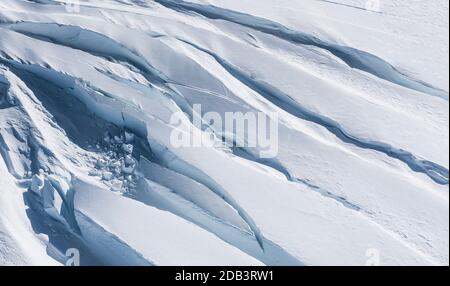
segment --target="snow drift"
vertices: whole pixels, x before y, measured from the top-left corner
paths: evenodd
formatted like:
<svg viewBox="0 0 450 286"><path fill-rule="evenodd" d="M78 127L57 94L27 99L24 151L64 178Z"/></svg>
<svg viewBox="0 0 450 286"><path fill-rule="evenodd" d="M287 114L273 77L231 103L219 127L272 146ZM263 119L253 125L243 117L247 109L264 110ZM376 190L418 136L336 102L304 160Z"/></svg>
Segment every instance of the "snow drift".
<svg viewBox="0 0 450 286"><path fill-rule="evenodd" d="M0 265L64 265L68 261L67 250L78 250L81 265L367 265L375 252L380 265L449 265L449 208L448 1L441 0L410 5L401 0L390 1L375 12L365 8L363 1L342 0L336 1L300 0L265 1L179 0L134 1L130 0L40 1L3 0L0 5ZM218 130L203 122L199 129L193 122L211 111L223 116L228 112L278 114L277 155L272 158L260 158L257 148L238 147L227 139L241 140L230 130ZM170 140L174 131L188 132L194 129L196 136L213 141L216 145L175 147ZM178 124L172 123L173 114L181 114ZM203 114L197 114L194 105L201 105Z"/></svg>

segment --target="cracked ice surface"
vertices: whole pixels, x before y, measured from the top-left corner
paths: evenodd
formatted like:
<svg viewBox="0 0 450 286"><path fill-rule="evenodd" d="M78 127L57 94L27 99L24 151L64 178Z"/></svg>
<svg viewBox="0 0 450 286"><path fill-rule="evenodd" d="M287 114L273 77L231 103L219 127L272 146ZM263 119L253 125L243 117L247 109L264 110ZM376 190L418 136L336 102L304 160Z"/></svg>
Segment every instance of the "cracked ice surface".
<svg viewBox="0 0 450 286"><path fill-rule="evenodd" d="M448 66L448 1L383 1L378 11L368 10L363 0L282 0L278 1L260 0L256 6L253 0L167 0L143 1L85 0L73 7L66 1L32 1L6 0L0 1L0 265L65 265L67 249L79 249L81 265L366 265L369 251L376 250L382 265L449 265L448 151L449 147ZM222 116L229 112L278 114L277 156L261 159L258 148L237 147L235 130L199 127L195 136L216 141L213 146L173 146L171 139L173 132L193 130L198 103L203 113L214 112ZM173 114L181 114L177 125L172 120Z"/></svg>

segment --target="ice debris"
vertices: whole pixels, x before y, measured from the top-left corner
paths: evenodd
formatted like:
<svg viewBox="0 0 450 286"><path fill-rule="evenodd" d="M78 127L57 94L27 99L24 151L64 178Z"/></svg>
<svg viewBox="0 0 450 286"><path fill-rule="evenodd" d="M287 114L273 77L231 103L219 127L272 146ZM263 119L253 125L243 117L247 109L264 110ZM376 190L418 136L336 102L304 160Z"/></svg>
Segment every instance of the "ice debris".
<svg viewBox="0 0 450 286"><path fill-rule="evenodd" d="M100 177L104 184L108 186L113 192L126 192L133 183L134 181L134 175L137 164L136 160L133 156L135 137L133 133L126 131L122 134L113 136L108 133L106 133L102 141L97 144L99 150L104 150L104 154L99 158L95 164L95 168L88 172L90 176Z"/></svg>

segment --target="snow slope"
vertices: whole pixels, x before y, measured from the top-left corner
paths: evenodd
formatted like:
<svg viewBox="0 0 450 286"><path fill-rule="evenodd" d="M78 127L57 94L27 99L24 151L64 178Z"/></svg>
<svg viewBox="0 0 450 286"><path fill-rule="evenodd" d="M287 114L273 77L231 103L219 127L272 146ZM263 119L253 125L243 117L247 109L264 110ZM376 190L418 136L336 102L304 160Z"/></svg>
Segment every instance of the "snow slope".
<svg viewBox="0 0 450 286"><path fill-rule="evenodd" d="M44 1L2 0L0 10L0 265L63 265L68 262L67 249L78 249L81 265L366 265L375 252L381 265L449 265L449 210L448 1L383 1L379 11L366 10L365 1L351 0L256 1L188 0L124 0ZM278 115L277 154L272 158L260 158L257 148L238 148L221 141L235 130L197 129L194 136L219 143L212 146L174 146L170 136L175 130L190 131L197 117L213 111L224 116L228 112L257 112ZM181 113L178 124L172 122L172 115ZM193 106L201 103L202 115Z"/></svg>

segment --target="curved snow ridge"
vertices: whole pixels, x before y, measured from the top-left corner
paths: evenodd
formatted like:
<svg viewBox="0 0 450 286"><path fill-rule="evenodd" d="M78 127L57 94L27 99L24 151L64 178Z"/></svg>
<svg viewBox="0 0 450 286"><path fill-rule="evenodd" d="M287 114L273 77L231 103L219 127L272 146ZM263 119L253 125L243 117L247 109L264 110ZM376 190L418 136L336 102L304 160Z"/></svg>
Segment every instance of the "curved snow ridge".
<svg viewBox="0 0 450 286"><path fill-rule="evenodd" d="M193 166L179 159L171 154L166 147L162 146L151 138L151 134L147 132L144 119L147 115L140 119L130 110L125 110L124 107L106 111L102 109L109 105L97 102L93 94L90 94L85 91L77 91L77 89L82 89L77 82L79 81L67 75L62 74L50 69L35 65L28 65L15 62L11 62L0 58L4 63L18 69L26 71L43 78L56 86L61 86L62 82L66 84L71 83L74 94L78 99L86 104L92 112L108 121L119 126L126 127L144 137L148 136L148 139L153 152L168 168L184 175L206 186L212 191L219 195L222 199L233 207L250 227L256 239L257 244L265 251L265 245L269 245L269 251L273 256L270 261L282 261L280 263L297 265L301 263L282 250L283 249L264 237L251 217L224 189L205 174ZM103 100L113 100L107 97ZM140 121L145 126L140 126ZM139 114L137 110L133 112Z"/></svg>
<svg viewBox="0 0 450 286"><path fill-rule="evenodd" d="M245 148L235 147L231 149L233 150L233 154L240 157L245 159L265 166L273 169L284 175L288 181L295 183L299 183L305 185L310 189L324 196L332 199L346 207L352 210L361 211L361 207L351 202L347 199L341 196L336 195L331 192L324 190L318 186L314 185L307 181L302 179L296 178L290 174L289 170L281 163L276 159L263 159L254 154L249 150Z"/></svg>
<svg viewBox="0 0 450 286"><path fill-rule="evenodd" d="M223 200L235 208L244 221L248 224L261 248L264 250L264 239L258 227L254 221L244 208L242 208L228 192L212 178L196 167L180 159L166 147L151 138L149 133L149 142L151 147L157 158L163 162L168 168L193 179L194 180L201 183L209 188L213 192L222 197Z"/></svg>
<svg viewBox="0 0 450 286"><path fill-rule="evenodd" d="M103 265L112 266L155 266L154 262L144 256L114 234L107 230L98 222L86 215L80 210L75 211L75 216L84 240L92 251L94 251L96 255Z"/></svg>
<svg viewBox="0 0 450 286"><path fill-rule="evenodd" d="M149 170L157 170L151 163L141 159L143 165L145 169L143 175L145 179L141 178L135 192L132 193L131 197L144 203L160 209L168 211L185 219L214 234L235 247L268 265L303 265L300 261L292 256L277 245L263 237L264 246L264 250L262 250L256 240L254 235L248 227L243 229L235 224L231 224L226 220L226 216L217 216L213 215L205 208L198 207L194 202L196 200L189 200L182 197L179 192L162 185L156 183L158 174L149 173ZM154 181L147 179L152 177Z"/></svg>
<svg viewBox="0 0 450 286"><path fill-rule="evenodd" d="M310 183L305 180L296 178L292 176L287 168L276 159L262 159L255 155L249 150L246 150L246 148L235 147L231 149L235 155L250 161L266 166L275 170L279 172L285 176L288 181L296 183L300 183L306 186L310 189L319 193L324 196L332 199L338 202L344 206L350 209L357 211L361 211L361 207L360 207L353 203L349 202L346 198L333 194L332 192L326 191L315 185Z"/></svg>
<svg viewBox="0 0 450 286"><path fill-rule="evenodd" d="M116 60L118 62L125 62L136 68L154 84L160 84L167 83L167 78L145 61L145 59L121 44L99 33L75 26L52 23L27 22L24 21L16 23L11 23L3 22L1 26L33 38L84 51L93 55Z"/></svg>
<svg viewBox="0 0 450 286"><path fill-rule="evenodd" d="M102 240L111 241L107 244L115 249L121 249L127 245L123 242L121 242L113 237L106 231L96 230L95 224L93 223L86 225L86 221L89 221L89 218L83 217L79 218L80 214L78 210L73 211L73 201L71 204L70 193L67 196L60 194L63 201L66 206L71 206L72 210L68 212L69 215L75 211L77 218L81 220L83 224L83 236L90 248L92 248L96 255L100 255L101 261L107 264L127 265L142 264L137 258L128 258L133 252L127 254L123 253L118 254L118 256L123 258L123 261L118 261L114 259L114 255L112 254L107 255L109 248L104 246L97 249L96 245L97 245L92 233L94 233ZM286 265L286 264L293 265L302 264L287 254L279 255L283 250L264 238L264 243L267 247L266 253L256 250L252 243L257 244L255 240L253 243L251 239L240 238L237 240L239 244L243 243L244 246L237 245L238 248L242 247L248 251L254 256L258 257L262 260L264 260L273 265L277 264ZM69 83L75 80L67 78L58 81L54 78L64 78L64 76L58 74L54 71L45 69L41 67L24 65L16 63L9 63L16 69L24 68L23 70L35 74L36 77L44 77L49 84L61 85L62 82ZM32 78L25 79L28 84L32 84ZM80 100L85 100L85 97L80 96ZM35 89L35 93L40 93L41 91ZM252 229L256 229L254 224ZM261 244L263 239L259 239ZM122 252L127 252L125 248ZM77 224L76 226L77 230L79 227ZM92 104L90 106L95 109ZM282 258L283 255L287 258Z"/></svg>
<svg viewBox="0 0 450 286"><path fill-rule="evenodd" d="M263 249L263 239L258 228L250 217L243 208L239 207L237 203L218 185L210 179L200 173L201 172L192 166L186 165L186 167L181 167L177 172L185 172L190 169L189 174L212 190L224 198L224 200L235 208L246 222L249 224L258 242ZM110 39L96 33L77 28L68 28L66 27L60 32L67 33L74 29L76 30L76 41L62 40L61 37L55 36L51 37L50 39L82 49L89 51L101 52L103 53L109 50L105 47L100 47L102 46L94 47L88 43L87 45L81 44L77 44L79 35L85 32L84 36L97 38L101 41L105 42L117 48L119 45ZM137 60L135 59L131 59L134 55L129 55L125 49L125 56L119 52L119 54L108 52L108 55L115 56L119 58L130 59L132 64L136 64ZM16 66L20 65L23 68L32 72L40 67L31 67L13 62L12 64ZM51 70L45 70L49 75L48 81L49 80L54 77L65 77L60 74L56 74ZM147 70L148 65L138 63L137 67L143 67ZM65 81L74 81L74 79L66 77ZM155 150L160 149L159 146L152 146ZM184 100L179 106L182 105L187 106ZM34 73L38 75L43 73L34 71ZM46 30L37 29L37 32ZM180 162L183 166L186 163ZM56 25L56 27L61 27L61 25ZM108 116L104 119L108 120Z"/></svg>
<svg viewBox="0 0 450 286"><path fill-rule="evenodd" d="M0 25L11 30L35 39L79 50L90 54L94 56L99 57L122 64L128 64L134 68L153 86L155 86L171 97L182 111L189 115L192 119L194 115L191 106L181 94L168 85L176 83L160 71L156 69L139 54L114 40L106 36L93 31L76 26L48 23L18 22L20 23L4 23ZM112 75L116 81L122 78ZM150 87L143 86L144 90Z"/></svg>
<svg viewBox="0 0 450 286"><path fill-rule="evenodd" d="M75 181L74 186L76 190L75 203L75 208L104 228L109 233L113 234L133 248L156 265L262 265L262 263L219 239L210 233L168 212L165 212L141 203L112 193L81 181ZM115 247L108 246L107 250L113 250ZM84 226L80 224L82 231ZM96 239L95 235L90 239Z"/></svg>
<svg viewBox="0 0 450 286"><path fill-rule="evenodd" d="M193 12L214 20L223 20L227 21L263 32L293 43L315 47L326 50L342 60L351 67L371 74L377 77L391 82L398 85L447 100L449 100L449 96L448 92L441 90L423 82L413 79L402 73L390 64L382 59L367 52L359 50L354 48L326 42L312 35L292 30L280 24L267 19L262 18L210 5L205 5L178 0L153 0L156 2L168 8L184 13Z"/></svg>
<svg viewBox="0 0 450 286"><path fill-rule="evenodd" d="M34 182L37 177L34 175L28 192L24 194L26 204L30 207L29 216L34 228L39 228L40 232L44 233L50 237L47 247L48 255L63 264L68 260L64 252L69 248L76 248L80 253L82 265L153 265L144 259L136 252L114 236L101 228L86 217L80 218L80 213L74 209L74 200L75 188L67 186L62 179L52 175L45 175L42 179L42 188L36 186ZM46 101L41 95L43 86L51 86L55 83L49 80L44 84L40 83L35 79L25 77L24 72L14 68L27 83L32 90L34 95L42 101ZM48 98L58 96L48 90ZM48 128L42 128L36 131L49 132ZM84 224L82 234L78 221ZM54 169L46 169L50 172L54 172ZM49 102L45 106L49 109ZM70 169L69 165L64 166ZM56 168L55 165L49 168ZM56 126L47 126L51 128Z"/></svg>
<svg viewBox="0 0 450 286"><path fill-rule="evenodd" d="M251 231L248 226L238 214L234 208L228 204L219 196L202 184L192 179L174 171L164 167L155 161L148 160L145 156L141 156L139 160L138 170L139 176L156 184L158 184L174 193L182 199L188 201L206 213L240 229L247 232ZM138 196L143 193L145 193L145 188L139 188L132 193L132 196Z"/></svg>
<svg viewBox="0 0 450 286"><path fill-rule="evenodd" d="M22 203L27 206L26 214L35 233L41 236L48 236L48 240L42 246L46 251L49 259L54 259L63 265L69 258L65 255L67 248L76 248L81 252L83 265L98 265L98 261L87 248L86 244L79 235L79 229L75 220L72 202L73 192L66 180L66 175L70 176L69 172L61 167L60 157L46 148L48 135L56 131L60 131L41 105L39 99L43 99L36 89L31 89L35 83L19 74L17 69L11 68L8 72L8 78L11 83L11 95L14 99L15 104L7 110L10 115L8 119L10 127L4 129L0 125L0 133L6 130L4 134L11 133L18 142L14 142L12 137L8 137L8 153L15 163L8 172L13 175L19 180L18 187L23 194ZM42 259L37 265L50 264ZM59 133L59 137L63 138L66 134ZM28 82L26 86L22 80ZM34 253L25 253L30 256ZM65 167L69 167L66 161ZM55 147L50 144L49 148ZM49 93L50 97L55 95Z"/></svg>
<svg viewBox="0 0 450 286"><path fill-rule="evenodd" d="M195 44L179 39L181 41L213 57L223 68L240 81L277 106L289 113L301 119L315 123L325 128L345 143L351 144L361 148L374 150L401 161L410 167L411 170L425 174L436 183L443 185L449 185L449 170L438 164L430 161L419 159L410 152L391 146L386 143L370 141L356 137L348 133L342 128L338 122L310 111L306 109L288 95L267 83L258 80L253 78L242 71L237 67L229 63L216 54Z"/></svg>
<svg viewBox="0 0 450 286"><path fill-rule="evenodd" d="M5 79L9 82L7 94L8 98L7 100L8 104L0 108L0 112L5 119L0 126L0 148L1 154L10 174L16 178L21 179L28 176L28 173L36 173L41 169L47 169L52 163L56 164L55 155L51 149L43 143L43 133L40 132L38 124L33 116L34 110L30 110L30 105L22 99L28 96L28 91L26 85L7 67ZM0 57L0 68L10 65ZM33 102L32 97L29 102Z"/></svg>
<svg viewBox="0 0 450 286"><path fill-rule="evenodd" d="M209 18L191 17L195 11L188 7L181 14L152 2L142 8L139 1L89 1L89 9L82 7L79 14L65 13L61 1L5 1L11 9L0 12L0 170L6 172L6 186L17 194L42 181L42 189L26 192L24 201L0 192L0 264L3 263L3 244L16 248L9 238L20 241L23 231L12 237L7 229L4 241L2 222L15 217L10 211L9 200L21 211L25 202L37 215L28 217L33 226L48 225L43 232L51 239L42 244L49 256L39 262L48 265L50 257L64 264L64 248L77 241L99 265L365 265L368 250L379 250L382 265L448 264L448 168L416 157L425 146L437 146L431 155L421 155L436 162L446 142L437 133L446 133L441 122L449 110L437 108L443 99L427 96L355 70L349 80L364 78L371 91L379 87L381 100L387 98L399 115L382 121L396 126L413 126L424 118L420 128L398 133L413 141L416 130L423 130L426 135L419 138L439 141L439 144L417 143L400 150L405 142L385 135L375 120L353 131L353 105L364 111L375 102L351 96L340 102L338 116L315 110L328 110L322 106L332 97L318 96L313 105L297 98L296 87L287 87L299 77L314 87L310 95L319 95L325 82L309 80L302 71L275 61L288 62L295 53L300 53L303 62L311 62L315 72L324 77L334 68L336 73L350 71L342 62L328 61L332 49L336 57L361 68L389 70L389 63L360 51L338 47L309 35L293 31L279 24L252 16L215 8L198 8ZM253 150L223 144L220 148L198 147L177 148L171 143L170 134L179 127L169 123L172 113L183 111L182 129L193 127L193 103L202 103L204 112L277 111L284 116L279 138L280 148L276 159L262 159L254 155ZM285 81L263 75L263 69L272 65L294 75ZM252 28L263 45L255 47L240 38ZM267 65L252 65L238 58L264 60L268 54ZM265 49L280 47L280 57L270 57ZM411 112L417 106L418 115L410 122L402 107ZM216 130L217 141L223 136L238 136L232 132ZM231 22L215 25L209 19L222 19ZM128 4L141 14L126 14ZM157 22L158 17L152 17L160 11L167 21ZM398 92L394 97L381 96L387 90ZM199 135L208 137L210 130L199 128ZM55 235L50 226L62 219ZM12 173L25 184L16 186ZM156 1L189 5L187 1ZM367 127L366 135L351 136ZM26 259L10 258L18 263L29 263ZM223 27L226 31L216 35L215 28ZM383 117L383 108L371 115ZM24 248L25 254L33 253L33 249ZM3 75L3 66L12 73ZM127 167L125 176L124 161L134 167ZM105 8L114 4L114 11Z"/></svg>
<svg viewBox="0 0 450 286"><path fill-rule="evenodd" d="M106 118L110 120L117 118L114 122L120 126L126 126L132 130L136 129L136 132L139 133L145 134L148 132L141 130L135 128L137 127L133 124L129 124L134 120L129 120L136 116L132 114L126 115L122 109L117 110L111 109ZM35 66L34 67L26 66L26 65L22 67L41 75L42 76L46 76L47 80L54 80L55 75L52 76L52 74L57 72L45 70L41 67L40 68ZM187 172L190 173L189 165L184 165L176 162L181 162L178 160L174 161L172 156L169 156L168 161L170 163L170 167L173 168L174 166L183 172ZM210 184L211 180L207 178L210 176L199 174L193 174L198 180L207 182L206 185ZM94 100L85 101L87 98L80 98L89 104L90 108L92 108L95 113L96 108L100 108L97 103L91 104L96 101ZM120 117L112 115L111 112L121 112L122 116ZM259 240L261 244L265 245L265 240L262 236ZM255 226L248 218L247 222L254 226L253 230L255 230ZM165 157L168 153L164 151L161 155ZM155 149L155 143L150 145ZM149 129L152 130L157 126L152 126L154 127ZM150 141L154 141L150 137L149 138ZM157 134L160 136L165 136L161 134ZM112 100L107 98L104 100ZM237 206L237 204L233 204L233 206ZM240 209L246 210L246 208L242 208ZM242 210L240 214L244 213ZM409 256L414 254L408 254ZM157 121L161 124L161 122ZM214 183L211 184L215 185ZM102 115L105 116L105 114ZM136 120L139 121L141 120Z"/></svg>
<svg viewBox="0 0 450 286"><path fill-rule="evenodd" d="M118 42L121 38L116 35L112 32L109 36L115 38L113 39L99 33L73 26L39 23L22 22L3 26L37 39L61 45L58 49L68 47L78 49L107 60L132 66L136 68L138 73L147 78L152 83L156 79L156 85L171 97L183 111L192 117L192 109L184 95L169 86L175 81L167 77L163 72L156 69L148 63L154 60L149 58L154 55L141 56L136 50L140 50L140 53L146 54L139 43L136 47L133 45L128 46ZM435 144L424 150L414 150L414 152L408 148L414 148L413 144L407 144L403 147L396 147L397 144L402 144L404 142L396 142L396 144L389 144L389 138L384 138L380 139L374 138L366 141L389 145L387 149L391 146L398 151L415 154L415 152L423 152L421 158L427 159L428 155L433 152ZM437 180L446 181L445 168L441 170L439 165L429 164L425 160L415 165L421 165L422 170L427 169L429 174ZM159 79L151 78L151 74L147 74L147 68L142 68L145 66L150 67ZM107 50L108 46L115 47L119 46L122 50L117 49ZM138 57L140 63L136 64L137 59L131 59L130 54ZM91 45L94 40L99 41L103 45ZM155 45L158 46L159 41L154 41ZM429 160L431 164L436 158ZM147 39L146 33L142 36ZM167 50L172 48L169 44ZM394 122L398 125L402 122ZM92 39L89 42L85 39ZM156 66L158 60L155 59ZM398 141L398 137L393 139ZM375 122L371 120L371 124Z"/></svg>

